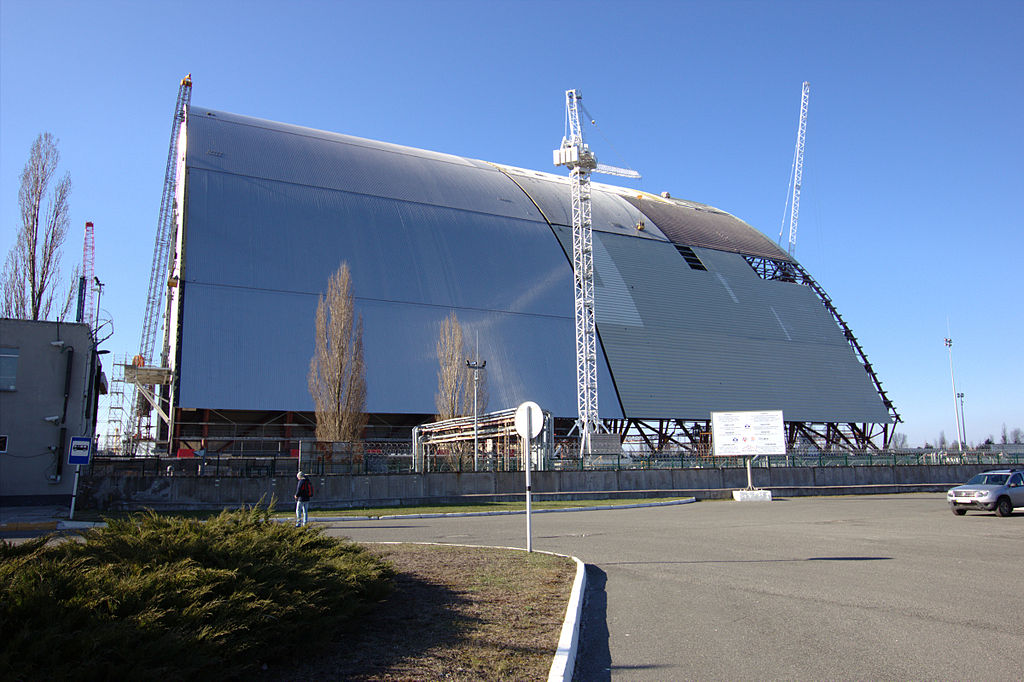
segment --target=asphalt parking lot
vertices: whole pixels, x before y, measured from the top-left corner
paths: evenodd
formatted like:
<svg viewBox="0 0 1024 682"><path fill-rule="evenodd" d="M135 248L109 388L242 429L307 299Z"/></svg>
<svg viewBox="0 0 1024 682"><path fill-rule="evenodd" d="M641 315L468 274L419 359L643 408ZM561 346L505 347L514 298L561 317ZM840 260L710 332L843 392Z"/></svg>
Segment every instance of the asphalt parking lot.
<svg viewBox="0 0 1024 682"><path fill-rule="evenodd" d="M577 556L588 564L588 591L576 675L578 680L895 679L1024 679L1024 509L1005 519L977 511L960 518L950 513L943 494L919 494L778 499L770 503L710 501L678 506L533 515L533 548ZM525 547L525 519L523 515L339 522L329 532L359 541L419 541Z"/></svg>

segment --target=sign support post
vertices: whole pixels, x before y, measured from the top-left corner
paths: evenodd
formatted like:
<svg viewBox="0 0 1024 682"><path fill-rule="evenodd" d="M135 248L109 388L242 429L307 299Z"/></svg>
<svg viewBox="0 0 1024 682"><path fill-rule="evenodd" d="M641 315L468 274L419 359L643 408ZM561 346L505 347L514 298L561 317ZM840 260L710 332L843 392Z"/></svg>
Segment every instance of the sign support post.
<svg viewBox="0 0 1024 682"><path fill-rule="evenodd" d="M515 425L517 433L523 438L524 446L523 456L525 475L526 499L526 543L528 552L532 552L532 498L531 479L532 457L532 440L540 434L544 421L544 417L540 407L534 402L528 401L523 403L517 408L515 416Z"/></svg>
<svg viewBox="0 0 1024 682"><path fill-rule="evenodd" d="M88 465L91 457L92 439L89 437L72 437L69 447L67 464L76 466L72 498L69 514L69 520L74 520L74 517L80 473L80 469L82 464Z"/></svg>
<svg viewBox="0 0 1024 682"><path fill-rule="evenodd" d="M532 439L530 435L531 427L531 416L530 411L527 411L526 420L526 427L527 435L525 439L525 454L524 459L526 495L527 551L532 553L532 499L531 480L532 458Z"/></svg>
<svg viewBox="0 0 1024 682"><path fill-rule="evenodd" d="M742 490L733 490L733 498L739 501L771 501L771 491L756 489L753 483L752 462L762 455L785 454L786 450L783 412L779 410L764 411L712 412L712 436L715 456L743 457L747 473L747 487Z"/></svg>

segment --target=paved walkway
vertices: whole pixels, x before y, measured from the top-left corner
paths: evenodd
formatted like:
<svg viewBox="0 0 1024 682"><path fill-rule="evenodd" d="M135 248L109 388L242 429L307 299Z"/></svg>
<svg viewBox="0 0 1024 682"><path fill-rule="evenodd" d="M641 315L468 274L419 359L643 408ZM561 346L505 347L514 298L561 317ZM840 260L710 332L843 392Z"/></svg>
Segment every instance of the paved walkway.
<svg viewBox="0 0 1024 682"><path fill-rule="evenodd" d="M1017 679L1024 663L1019 627L1019 595L1024 592L1024 513L1003 519L990 514L951 515L941 494L784 499L766 503L708 502L670 507L534 516L534 548L578 556L588 564L589 600L585 607L583 638L576 671L579 680L760 679L941 679L969 669L976 679ZM426 541L525 547L525 521L522 516L364 521L333 524L329 532L359 541Z"/></svg>
<svg viewBox="0 0 1024 682"><path fill-rule="evenodd" d="M942 494L919 494L777 499L770 503L704 502L678 506L533 515L533 548L577 556L588 564L588 590L576 676L577 680L896 679L939 679L968 673L973 679L1019 679L1024 666L1019 609L1024 586L1024 512L1006 518L980 513L952 516ZM329 522L329 533L363 541L423 541L525 547L525 517L506 515ZM0 529L6 537L16 525L22 536L69 524L63 508L4 508L0 510Z"/></svg>

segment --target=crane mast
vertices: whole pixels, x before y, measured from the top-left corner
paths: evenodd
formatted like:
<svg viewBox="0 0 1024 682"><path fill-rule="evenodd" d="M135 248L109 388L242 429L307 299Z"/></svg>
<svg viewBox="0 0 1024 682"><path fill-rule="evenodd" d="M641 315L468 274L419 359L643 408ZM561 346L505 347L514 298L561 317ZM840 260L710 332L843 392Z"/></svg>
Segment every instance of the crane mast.
<svg viewBox="0 0 1024 682"><path fill-rule="evenodd" d="M600 424L598 406L596 325L594 299L592 227L591 222L591 191L590 174L597 166L597 159L584 142L579 120L579 101L582 95L576 90L567 90L566 97L567 135L553 155L555 165L569 167L573 229L573 278L574 282L576 363L578 419L576 425L579 433L581 454L591 452L591 436L598 431Z"/></svg>
<svg viewBox="0 0 1024 682"><path fill-rule="evenodd" d="M95 337L96 331L94 320L94 310L96 301L94 283L95 274L94 269L95 254L94 223L90 221L85 223L83 253L82 274L85 284L85 296L83 316L83 321L91 326Z"/></svg>
<svg viewBox="0 0 1024 682"><path fill-rule="evenodd" d="M170 245L172 237L175 211L175 195L178 153L177 146L181 127L190 104L192 87L191 73L181 80L173 114L170 140L158 219L144 320L139 353L133 364L143 366L168 367L168 339L166 329L159 359L154 356L154 348L163 315L163 303L167 294L168 278L170 267ZM142 389L137 387L133 392L131 402L131 431L134 437L141 437L141 420L143 404L138 395Z"/></svg>
<svg viewBox="0 0 1024 682"><path fill-rule="evenodd" d="M799 124L794 159L793 182L792 190L790 222L788 241L788 254L793 255L796 243L803 164L809 95L809 82L804 81L802 85L802 91Z"/></svg>
<svg viewBox="0 0 1024 682"><path fill-rule="evenodd" d="M181 125L184 121L186 110L190 103L192 84L190 74L181 81L173 114L170 140L154 247L152 266L139 354L147 364L157 364L157 360L154 356L154 348L160 321L168 277L170 243L173 222L175 183L177 168L177 143ZM159 365L166 366L166 349L162 349Z"/></svg>
<svg viewBox="0 0 1024 682"><path fill-rule="evenodd" d="M577 90L567 90L566 95L566 122L567 130L560 147L553 152L554 165L569 167L573 230L573 257L576 353L577 396L578 417L576 427L580 437L580 454L592 452L592 435L602 429L598 408L597 359L597 340L595 308L593 248L591 212L591 192L590 173L596 172L636 179L641 175L633 170L599 164L595 155L584 142L579 113L582 107L582 94Z"/></svg>

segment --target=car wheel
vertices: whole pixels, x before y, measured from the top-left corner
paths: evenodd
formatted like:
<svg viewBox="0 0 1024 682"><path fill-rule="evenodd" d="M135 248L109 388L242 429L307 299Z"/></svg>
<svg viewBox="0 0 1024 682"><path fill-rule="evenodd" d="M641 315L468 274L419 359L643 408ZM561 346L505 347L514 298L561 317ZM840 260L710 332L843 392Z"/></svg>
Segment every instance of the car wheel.
<svg viewBox="0 0 1024 682"><path fill-rule="evenodd" d="M1013 508L1011 501L1008 497L1002 497L997 501L996 512L999 517L1007 517L1012 514Z"/></svg>
<svg viewBox="0 0 1024 682"><path fill-rule="evenodd" d="M958 516L962 516L965 515L967 510L962 508L953 507L952 510L953 513Z"/></svg>

